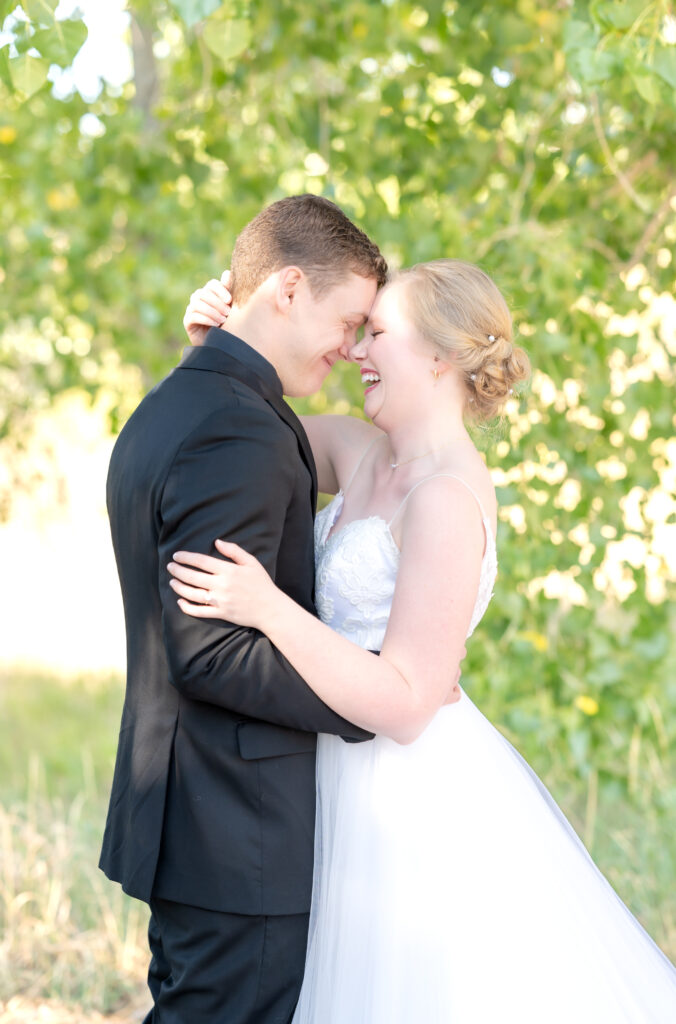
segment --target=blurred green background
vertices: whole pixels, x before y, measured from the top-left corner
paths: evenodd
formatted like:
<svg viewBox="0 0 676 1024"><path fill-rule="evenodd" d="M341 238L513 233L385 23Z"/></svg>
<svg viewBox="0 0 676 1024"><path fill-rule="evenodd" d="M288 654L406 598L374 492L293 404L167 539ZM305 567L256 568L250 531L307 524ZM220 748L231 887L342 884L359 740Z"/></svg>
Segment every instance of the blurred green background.
<svg viewBox="0 0 676 1024"><path fill-rule="evenodd" d="M676 185L676 15L673 2L633 0L406 3L395 0L128 0L81 3L0 0L0 288L0 553L5 571L0 709L0 918L0 1020L33 1020L40 1002L59 1020L128 1019L143 994L145 913L97 874L96 863L122 697L123 637L103 510L105 465L114 434L146 389L176 363L184 341L181 322L190 291L226 267L236 233L264 205L287 194L313 190L337 201L380 245L393 267L448 254L481 263L509 298L519 339L535 366L530 389L510 403L503 423L478 434L501 499L500 572L492 607L469 647L463 682L472 696L541 774L622 896L672 958L676 957L676 781L674 777L676 660L673 584L676 577L676 447L674 410ZM361 387L352 367L337 367L320 395L295 405L301 411L360 412Z"/></svg>

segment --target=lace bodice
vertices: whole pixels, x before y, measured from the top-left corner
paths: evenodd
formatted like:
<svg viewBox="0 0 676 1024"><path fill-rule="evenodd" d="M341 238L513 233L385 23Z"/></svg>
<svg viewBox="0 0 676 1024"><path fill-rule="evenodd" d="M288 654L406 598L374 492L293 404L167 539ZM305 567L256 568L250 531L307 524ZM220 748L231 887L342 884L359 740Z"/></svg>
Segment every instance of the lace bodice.
<svg viewBox="0 0 676 1024"><path fill-rule="evenodd" d="M317 514L315 525L316 603L321 620L340 634L365 648L380 651L384 638L396 582L400 553L387 522L378 516L355 520L346 524L329 537L332 527L339 517L343 503L343 493L339 492L328 505ZM497 572L496 548L489 520L484 515L483 520L486 536L486 548L482 562L479 588L468 633L469 638L482 617L490 601Z"/></svg>

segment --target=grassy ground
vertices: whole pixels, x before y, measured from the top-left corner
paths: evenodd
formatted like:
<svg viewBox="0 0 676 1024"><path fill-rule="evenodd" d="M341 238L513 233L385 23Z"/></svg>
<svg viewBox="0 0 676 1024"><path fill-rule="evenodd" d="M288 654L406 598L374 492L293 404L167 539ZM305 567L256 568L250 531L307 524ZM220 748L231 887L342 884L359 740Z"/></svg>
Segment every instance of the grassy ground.
<svg viewBox="0 0 676 1024"><path fill-rule="evenodd" d="M147 911L143 905L127 898L96 869L120 716L122 693L120 679L65 680L5 672L0 675L0 919L0 1021L95 1022L105 1013L107 1021L142 1020L140 1007L148 1003L145 991Z"/></svg>
<svg viewBox="0 0 676 1024"><path fill-rule="evenodd" d="M144 905L127 898L96 867L112 770L122 698L121 680L113 678L65 680L4 670L0 676L0 1024L46 1021L55 1024L128 1024L142 1019L148 1000L145 988L147 914ZM676 865L672 839L676 825L676 786L642 801L640 793L631 803L610 790L591 794L571 779L549 773L545 780L580 832L585 834L598 864L671 959L676 959Z"/></svg>

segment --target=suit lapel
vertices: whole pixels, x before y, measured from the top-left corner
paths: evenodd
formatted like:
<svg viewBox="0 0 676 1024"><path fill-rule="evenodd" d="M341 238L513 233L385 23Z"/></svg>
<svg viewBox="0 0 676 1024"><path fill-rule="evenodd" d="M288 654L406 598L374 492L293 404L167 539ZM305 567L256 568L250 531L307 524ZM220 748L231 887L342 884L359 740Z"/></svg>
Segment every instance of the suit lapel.
<svg viewBox="0 0 676 1024"><path fill-rule="evenodd" d="M265 395L266 400L271 404L278 414L295 432L302 455L311 475L313 516L316 509L318 489L316 466L307 435L299 419L287 403L281 397Z"/></svg>
<svg viewBox="0 0 676 1024"><path fill-rule="evenodd" d="M289 405L285 402L281 393L277 394L271 386L251 368L220 348L206 345L185 349L179 368L209 370L222 373L239 381L256 392L274 409L277 414L295 433L302 457L310 473L311 479L311 497L313 517L316 509L318 488L316 468L310 445L305 431L300 421Z"/></svg>

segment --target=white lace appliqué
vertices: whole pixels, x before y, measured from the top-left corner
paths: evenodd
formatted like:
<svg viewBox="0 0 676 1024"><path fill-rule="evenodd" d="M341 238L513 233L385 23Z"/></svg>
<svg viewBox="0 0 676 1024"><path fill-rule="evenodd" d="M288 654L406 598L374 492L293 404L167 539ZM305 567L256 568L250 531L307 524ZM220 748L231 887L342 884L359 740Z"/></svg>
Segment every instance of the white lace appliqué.
<svg viewBox="0 0 676 1024"><path fill-rule="evenodd" d="M321 619L335 630L361 646L374 650L381 648L387 626L397 575L400 554L386 521L376 515L348 523L331 536L330 532L342 509L343 495L339 492L328 506L318 513L315 524L316 604ZM489 523L485 520L487 544L482 566L479 588L468 635L473 632L489 604L497 571L497 557Z"/></svg>

